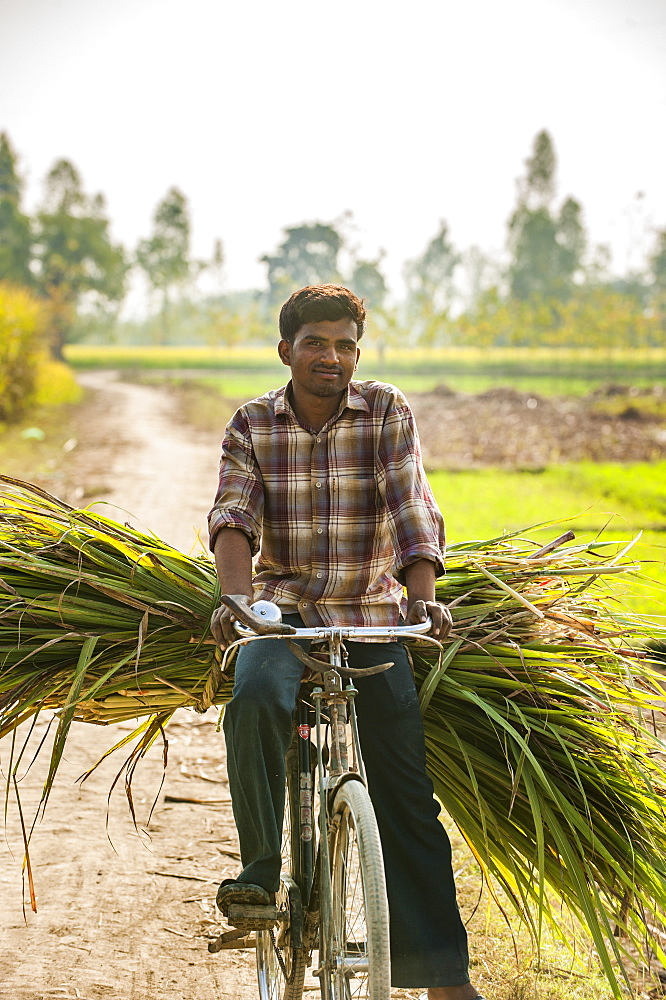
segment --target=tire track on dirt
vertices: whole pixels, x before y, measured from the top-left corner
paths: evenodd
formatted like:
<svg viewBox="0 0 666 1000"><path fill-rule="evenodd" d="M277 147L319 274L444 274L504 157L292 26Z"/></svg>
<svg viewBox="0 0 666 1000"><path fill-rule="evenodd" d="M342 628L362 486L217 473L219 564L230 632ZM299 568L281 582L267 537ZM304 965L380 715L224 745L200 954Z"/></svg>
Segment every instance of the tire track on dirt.
<svg viewBox="0 0 666 1000"><path fill-rule="evenodd" d="M84 453L76 457L87 467L87 483L82 484L87 504L91 499L102 499L116 509L105 508L104 512L121 521L128 520L137 528L153 533L187 553L207 542L206 517L214 497L223 431L207 435L195 432L179 421L172 395L159 387L119 381L115 372L93 372L79 376L80 384L95 393L96 404L91 410L81 445Z"/></svg>

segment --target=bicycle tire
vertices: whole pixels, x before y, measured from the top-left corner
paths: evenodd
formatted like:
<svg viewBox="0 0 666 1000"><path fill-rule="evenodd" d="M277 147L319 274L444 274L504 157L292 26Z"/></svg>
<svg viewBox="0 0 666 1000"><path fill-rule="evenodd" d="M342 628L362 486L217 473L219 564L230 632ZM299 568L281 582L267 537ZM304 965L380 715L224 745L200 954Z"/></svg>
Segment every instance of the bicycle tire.
<svg viewBox="0 0 666 1000"><path fill-rule="evenodd" d="M320 947L322 1000L386 1000L390 995L390 968L389 915L381 844L373 807L367 789L359 780L349 780L342 784L335 795L331 821L329 842L332 907L329 927L325 919L321 929Z"/></svg>
<svg viewBox="0 0 666 1000"><path fill-rule="evenodd" d="M287 921L273 929L256 932L256 961L260 1000L302 1000L307 958L304 948L293 948L291 944L291 926ZM289 887L296 876L299 856L298 831L294 818L298 816L298 783L288 762L282 842L283 872L280 888L275 896L278 909L290 913Z"/></svg>

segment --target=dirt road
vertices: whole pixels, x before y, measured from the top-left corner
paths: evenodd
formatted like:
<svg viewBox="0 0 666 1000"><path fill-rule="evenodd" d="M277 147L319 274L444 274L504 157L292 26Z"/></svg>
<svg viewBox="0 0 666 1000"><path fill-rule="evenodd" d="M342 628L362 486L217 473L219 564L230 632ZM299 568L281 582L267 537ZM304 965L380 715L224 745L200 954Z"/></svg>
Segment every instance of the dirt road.
<svg viewBox="0 0 666 1000"><path fill-rule="evenodd" d="M221 737L215 733L215 714L197 718L184 711L168 728L170 757L166 780L161 790L161 753L157 747L139 769L134 788L139 829L133 827L121 786L107 807L108 790L123 759L120 755L80 786L75 779L96 761L111 742L127 735L130 725L99 729L81 724L76 727L44 819L35 830L31 850L38 907L36 915L27 910L25 920L21 908L21 834L15 807L11 802L6 839L0 852L3 901L0 935L0 996L20 1000L41 1000L46 997L88 1000L201 1000L253 996L253 953L237 952L208 956L205 936L217 925L213 900L216 883L237 871L237 848L224 776ZM34 767L19 785L25 816L33 816L41 791L44 767ZM208 805L180 802L176 799L210 800ZM31 744L44 734L46 723L41 724ZM6 770L8 749L5 745L1 760ZM150 804L157 801L149 823Z"/></svg>
<svg viewBox="0 0 666 1000"><path fill-rule="evenodd" d="M95 394L87 410L80 443L72 457L81 479L79 488L86 504L101 497L112 506L98 508L121 521L128 520L137 528L150 531L187 553L206 545L206 519L215 491L222 433L201 434L183 426L175 416L172 396L158 387L120 381L112 371L81 374L79 381Z"/></svg>

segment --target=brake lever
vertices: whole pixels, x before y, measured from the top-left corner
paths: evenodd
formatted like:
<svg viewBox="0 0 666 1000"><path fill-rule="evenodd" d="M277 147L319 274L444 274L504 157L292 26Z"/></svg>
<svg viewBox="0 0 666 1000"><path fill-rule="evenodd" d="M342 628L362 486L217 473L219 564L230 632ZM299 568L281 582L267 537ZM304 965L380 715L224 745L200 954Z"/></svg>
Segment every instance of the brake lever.
<svg viewBox="0 0 666 1000"><path fill-rule="evenodd" d="M296 628L284 623L271 621L253 612L243 599L244 595L222 595L219 602L229 609L237 619L258 635L292 635L297 633Z"/></svg>

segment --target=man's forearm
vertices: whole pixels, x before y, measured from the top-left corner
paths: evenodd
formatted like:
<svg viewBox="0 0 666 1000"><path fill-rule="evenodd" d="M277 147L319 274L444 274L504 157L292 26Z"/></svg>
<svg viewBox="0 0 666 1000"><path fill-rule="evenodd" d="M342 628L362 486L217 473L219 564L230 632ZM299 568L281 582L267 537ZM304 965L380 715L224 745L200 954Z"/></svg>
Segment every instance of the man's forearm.
<svg viewBox="0 0 666 1000"><path fill-rule="evenodd" d="M421 559L407 566L404 572L405 584L407 592L408 604L410 608L416 601L433 602L435 597L436 568L434 562L426 559Z"/></svg>
<svg viewBox="0 0 666 1000"><path fill-rule="evenodd" d="M215 541L214 555L217 572L223 594L243 594L252 600L252 559L249 539L243 531L235 528L223 528L219 532Z"/></svg>

